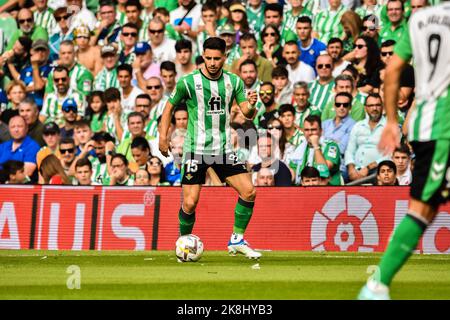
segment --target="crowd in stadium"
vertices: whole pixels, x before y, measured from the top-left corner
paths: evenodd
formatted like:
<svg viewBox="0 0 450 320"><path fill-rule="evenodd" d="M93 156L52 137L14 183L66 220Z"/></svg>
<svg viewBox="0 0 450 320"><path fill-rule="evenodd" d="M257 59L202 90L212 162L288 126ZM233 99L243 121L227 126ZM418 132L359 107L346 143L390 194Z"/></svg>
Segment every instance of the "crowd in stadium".
<svg viewBox="0 0 450 320"><path fill-rule="evenodd" d="M258 93L257 114L253 120L247 120L237 106L230 110L233 149L253 175L254 183L259 186L337 185L351 184L409 185L414 157L407 140L407 123L414 106L414 63L401 74L399 116L403 137L401 146L388 158L376 148L385 123L383 100L384 71L406 29L410 15L428 4L427 0L310 0L117 0L48 0L0 0L0 184L30 184L170 186L180 184L183 146L188 126L188 108L183 104L175 106L170 132L171 157L163 157L158 148L158 126L165 104L180 78L203 65L202 46L207 37L216 36L225 40L228 52L224 68L240 76L247 91L253 90ZM221 184L212 170L208 174L207 185Z"/></svg>

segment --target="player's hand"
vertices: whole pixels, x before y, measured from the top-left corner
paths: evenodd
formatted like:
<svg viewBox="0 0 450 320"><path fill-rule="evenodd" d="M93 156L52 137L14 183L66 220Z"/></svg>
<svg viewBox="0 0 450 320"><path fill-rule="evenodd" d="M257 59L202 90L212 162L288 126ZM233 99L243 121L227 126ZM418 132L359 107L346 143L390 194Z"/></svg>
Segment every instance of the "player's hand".
<svg viewBox="0 0 450 320"><path fill-rule="evenodd" d="M390 122L388 123L387 123L382 133L378 146L378 148L383 155L390 155L394 152L395 148L399 147L400 145L400 138L399 127L397 123L395 122Z"/></svg>
<svg viewBox="0 0 450 320"><path fill-rule="evenodd" d="M169 155L168 150L169 152L169 141L168 143L167 139L160 137L159 142L159 149L160 151L163 156L168 157Z"/></svg>
<svg viewBox="0 0 450 320"><path fill-rule="evenodd" d="M257 102L258 96L255 90L249 90L247 95L248 103L249 101L250 105L255 106L256 102Z"/></svg>

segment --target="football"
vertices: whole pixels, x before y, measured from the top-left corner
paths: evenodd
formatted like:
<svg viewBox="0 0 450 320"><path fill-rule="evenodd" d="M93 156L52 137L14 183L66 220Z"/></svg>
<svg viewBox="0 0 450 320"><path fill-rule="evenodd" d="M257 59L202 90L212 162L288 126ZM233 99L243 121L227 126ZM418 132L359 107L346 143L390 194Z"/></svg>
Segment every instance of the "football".
<svg viewBox="0 0 450 320"><path fill-rule="evenodd" d="M204 249L203 243L199 237L190 233L189 235L184 235L179 237L176 242L176 255L179 260L183 262L193 262L198 261L201 257L203 253Z"/></svg>

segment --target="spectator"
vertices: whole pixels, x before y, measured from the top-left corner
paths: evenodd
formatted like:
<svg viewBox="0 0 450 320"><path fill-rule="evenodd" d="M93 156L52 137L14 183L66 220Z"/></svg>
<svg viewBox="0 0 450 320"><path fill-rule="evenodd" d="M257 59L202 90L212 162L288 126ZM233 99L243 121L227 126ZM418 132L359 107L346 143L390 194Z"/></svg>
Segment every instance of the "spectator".
<svg viewBox="0 0 450 320"><path fill-rule="evenodd" d="M40 184L61 185L70 185L71 181L64 171L64 169L61 164L60 160L59 160L55 155L51 154L42 160L41 165L39 169L40 179Z"/></svg>
<svg viewBox="0 0 450 320"><path fill-rule="evenodd" d="M316 62L318 57L327 50L327 46L322 42L317 39L312 37L312 23L311 16L303 15L298 18L295 25L297 34L299 39L298 44L300 51L300 61L305 63L312 67L315 73ZM295 0L294 1L300 2L302 1Z"/></svg>
<svg viewBox="0 0 450 320"><path fill-rule="evenodd" d="M361 19L363 19L368 16L372 16L376 18L377 28L379 24L380 12L381 14L382 5L378 5L377 0L362 0L361 2L361 6L355 9L355 12L359 15ZM371 21L376 21L372 18L373 20Z"/></svg>
<svg viewBox="0 0 450 320"><path fill-rule="evenodd" d="M351 64L350 61L343 60L344 45L343 41L341 39L337 38L331 38L328 43L326 52L327 51L328 55L332 58L334 67L332 74L333 77L336 77L341 74L344 69L349 65Z"/></svg>
<svg viewBox="0 0 450 320"><path fill-rule="evenodd" d="M397 172L395 163L389 160L383 160L385 161L380 162L377 167L377 178L376 178L378 187L379 186L390 186L399 185L397 180L396 177Z"/></svg>
<svg viewBox="0 0 450 320"><path fill-rule="evenodd" d="M37 167L39 168L43 159L47 156L51 154L56 155L58 159L61 159L61 154L59 150L59 144L61 140L60 128L53 122L49 122L44 126L43 131L43 138L45 142L45 146L41 147L39 151L36 156Z"/></svg>
<svg viewBox="0 0 450 320"><path fill-rule="evenodd" d="M34 180L32 177L36 167L36 155L40 148L38 144L32 138L27 135L28 131L28 127L24 118L18 115L11 117L8 126L11 139L1 144L0 145L0 167L9 160L15 160L24 162L24 171L26 175Z"/></svg>
<svg viewBox="0 0 450 320"><path fill-rule="evenodd" d="M154 76L158 77L160 72L158 64L153 62L153 55L152 50L149 44L145 42L140 42L136 44L134 51L137 56L132 65L134 72L135 79L134 81L140 89L144 90L146 80Z"/></svg>
<svg viewBox="0 0 450 320"><path fill-rule="evenodd" d="M292 102L292 96L293 90L292 83L289 78L289 74L287 69L283 66L278 66L273 69L272 74L272 82L275 87L275 102L280 105L283 104L288 104Z"/></svg>
<svg viewBox="0 0 450 320"><path fill-rule="evenodd" d="M313 68L309 65L305 63L300 60L300 51L296 42L290 41L285 44L283 50L283 56L287 63L286 69L288 70L289 74L289 80L293 83L301 81L304 81L309 83L315 79L315 73Z"/></svg>
<svg viewBox="0 0 450 320"><path fill-rule="evenodd" d="M244 128L241 124L234 122L233 121L230 125L231 129L231 143L233 151L237 156L240 162L244 163L248 164L247 163L249 156L250 151L246 147L244 141L245 137L245 133Z"/></svg>
<svg viewBox="0 0 450 320"><path fill-rule="evenodd" d="M285 137L287 142L294 148L301 144L305 138L303 132L295 126L295 108L290 104L284 104L280 106L278 111L279 115L279 119L282 125L283 129L283 134Z"/></svg>
<svg viewBox="0 0 450 320"><path fill-rule="evenodd" d="M91 162L86 158L82 158L78 160L77 159L75 166L75 175L74 184L80 185L81 186L85 186L98 185L98 183L92 181L92 174L93 174Z"/></svg>
<svg viewBox="0 0 450 320"><path fill-rule="evenodd" d="M333 63L333 59L328 55L323 54L319 56L317 60L316 69L318 76L318 78L310 83L309 82L310 100L311 104L315 106L322 112L330 99L332 91L334 84L334 79L332 73L334 67Z"/></svg>
<svg viewBox="0 0 450 320"><path fill-rule="evenodd" d="M198 31L199 23L201 19L201 5L197 4L195 0L180 0L179 2L180 6L174 10L170 12L170 22L174 27L175 30L181 35L182 35L188 39L195 40Z"/></svg>
<svg viewBox="0 0 450 320"><path fill-rule="evenodd" d="M234 60L231 67L232 72L238 73L239 67L242 62L248 59L252 59L256 63L258 72L258 78L262 81L271 81L271 74L273 67L270 61L260 56L257 52L257 42L253 34L247 33L241 37L239 46L242 52L242 56L238 59Z"/></svg>
<svg viewBox="0 0 450 320"><path fill-rule="evenodd" d="M74 138L76 146L77 146L76 155L80 157L84 157L89 155L95 155L94 148L94 144L92 140L93 133L90 127L89 122L83 119L84 120L79 120L74 123Z"/></svg>
<svg viewBox="0 0 450 320"><path fill-rule="evenodd" d="M265 2L264 4L262 0L249 0L246 6L248 22L249 22L249 26L253 33L256 33L264 27L264 10Z"/></svg>
<svg viewBox="0 0 450 320"><path fill-rule="evenodd" d="M149 186L150 184L150 174L147 170L143 169L138 169L135 174L135 181L134 186Z"/></svg>
<svg viewBox="0 0 450 320"><path fill-rule="evenodd" d="M49 8L47 0L33 0L34 6L35 4L36 9L33 13L33 16L36 26L40 26L46 30L48 35L51 35L57 32L57 22L53 15L53 9Z"/></svg>
<svg viewBox="0 0 450 320"><path fill-rule="evenodd" d="M350 181L358 180L374 173L379 163L386 159L378 150L377 146L381 136L382 131L386 123L386 119L382 116L383 102L381 97L377 94L370 93L366 101L365 108L368 117L364 120L358 121L351 130L350 137L347 148L345 152L345 163L347 167Z"/></svg>
<svg viewBox="0 0 450 320"><path fill-rule="evenodd" d="M240 42L240 38L243 34L248 33L250 29L247 18L246 10L243 4L238 0L232 0L229 9L230 14L226 22L227 23L231 24L236 32L236 43L239 44Z"/></svg>
<svg viewBox="0 0 450 320"><path fill-rule="evenodd" d="M256 63L252 60L251 59L247 59L240 64L239 70L239 74L243 81L246 90L250 90L259 91L260 84L258 78L257 79L258 74L257 67Z"/></svg>
<svg viewBox="0 0 450 320"><path fill-rule="evenodd" d="M90 43L92 45L97 45L103 46L106 44L110 44L114 42L117 42L121 28L120 22L116 20L116 10L113 2L109 0L104 0L100 2L99 12L100 18L100 23L96 27L91 38Z"/></svg>
<svg viewBox="0 0 450 320"><path fill-rule="evenodd" d="M419 10L428 6L429 6L429 1L427 0L411 0L410 4L411 6L411 14L412 14Z"/></svg>
<svg viewBox="0 0 450 320"><path fill-rule="evenodd" d="M236 43L236 39L235 35L236 33L232 25L226 24L218 28L218 33L219 37L225 41L226 45L226 54L227 58L224 65L224 69L228 70L232 68L233 62L241 57L241 52L240 48Z"/></svg>
<svg viewBox="0 0 450 320"><path fill-rule="evenodd" d="M256 126L262 128L267 129L267 123L269 119L273 117L278 118L278 106L275 102L275 89L274 85L270 82L265 82L260 85L259 98L263 104L263 108L261 108L255 118L255 122Z"/></svg>
<svg viewBox="0 0 450 320"><path fill-rule="evenodd" d="M134 111L139 112L143 115L145 123L145 131L148 136L157 138L158 132L158 125L157 121L150 118L151 108L151 99L149 95L144 93L138 96L137 95ZM152 151L153 153L153 148Z"/></svg>
<svg viewBox="0 0 450 320"><path fill-rule="evenodd" d="M133 139L130 146L132 157L132 162L130 162L129 167L132 172L135 173L140 169L148 170L150 157L151 155L150 151L150 147L148 141L143 137L138 136Z"/></svg>
<svg viewBox="0 0 450 320"><path fill-rule="evenodd" d="M63 139L68 138L73 138L74 134L74 125L76 120L77 122L78 107L76 101L73 99L66 99L63 104L61 109L62 115L61 136Z"/></svg>
<svg viewBox="0 0 450 320"><path fill-rule="evenodd" d="M31 10L27 8L22 8L24 9L20 9L17 15L17 20L19 28L15 33L11 35L8 43L7 50L11 50L16 42L20 37L24 35L30 37L34 41L40 39L45 40L43 41L48 41L48 35L47 31L43 28L39 26L35 25L33 14Z"/></svg>
<svg viewBox="0 0 450 320"><path fill-rule="evenodd" d="M156 156L152 156L150 157L149 166L147 170L150 176L149 179L149 185L152 186L170 186L170 183L166 181L165 176L165 172L162 161L157 157Z"/></svg>
<svg viewBox="0 0 450 320"><path fill-rule="evenodd" d="M106 132L115 138L117 145L123 137L124 128L126 128L127 114L123 112L121 104L121 99L119 90L115 88L108 88L104 93L104 97L107 107L107 115L104 128Z"/></svg>
<svg viewBox="0 0 450 320"><path fill-rule="evenodd" d="M278 29L275 25L271 24L264 26L261 32L262 48L261 52L261 56L271 62L274 67L281 64L287 64L283 56L283 48L280 46L281 36Z"/></svg>
<svg viewBox="0 0 450 320"><path fill-rule="evenodd" d="M355 12L351 10L347 10L341 17L340 22L344 31L344 38L342 38L344 45L344 52L349 52L353 50L353 45L355 40L360 36L362 25L362 21L360 17Z"/></svg>
<svg viewBox="0 0 450 320"><path fill-rule="evenodd" d="M216 36L218 14L216 2L208 1L202 5L201 12L201 17L203 25L199 27L199 32L197 35L196 44L197 50L195 54L195 57L201 56L203 53L203 44L205 40L211 36Z"/></svg>
<svg viewBox="0 0 450 320"><path fill-rule="evenodd" d="M144 117L141 113L137 112L133 112L128 115L127 120L127 132L117 148L117 152L122 154L127 157L128 162L133 162L133 154L132 149L133 141L138 137L142 137L149 140L154 138L147 135L144 130L144 126L145 121Z"/></svg>
<svg viewBox="0 0 450 320"><path fill-rule="evenodd" d="M255 185L259 187L260 186L275 186L275 180L274 176L272 172L269 168L262 168L257 172L256 177Z"/></svg>
<svg viewBox="0 0 450 320"><path fill-rule="evenodd" d="M95 156L89 156L88 158L92 165L93 172L91 180L95 184L104 185L105 180L108 178L108 163L110 163L111 158L114 148L114 138L106 132L101 131L94 134L92 138L94 144Z"/></svg>
<svg viewBox="0 0 450 320"><path fill-rule="evenodd" d="M312 105L309 101L310 94L307 82L298 82L294 84L293 99L294 99L295 117L295 123L299 128L303 128L304 124L304 120L310 115L321 115L320 110L316 106Z"/></svg>
<svg viewBox="0 0 450 320"><path fill-rule="evenodd" d="M287 136L284 130L280 117L274 118L269 119L267 127L267 132L272 135L272 155L276 158L284 162L289 151L291 151L292 147L287 140ZM262 162L260 158L258 158L258 163ZM256 163L253 160L252 163Z"/></svg>
<svg viewBox="0 0 450 320"><path fill-rule="evenodd" d="M135 60L136 56L134 50L135 46L138 41L138 34L139 28L137 24L133 22L128 22L122 26L120 37L121 49L119 55L119 62L122 64L127 64L131 65L134 60Z"/></svg>
<svg viewBox="0 0 450 320"><path fill-rule="evenodd" d="M344 92L349 94L352 96L350 114L351 118L355 121L359 121L364 119L366 115L364 110L364 106L359 100L355 98L358 92L354 86L354 82L352 77L344 74L338 76L335 80L335 86L334 90L336 95ZM322 121L334 118L336 114L334 106L335 106L335 99L330 97L330 101L325 107L322 113L321 117Z"/></svg>
<svg viewBox="0 0 450 320"><path fill-rule="evenodd" d="M175 130L179 129L183 130L187 130L188 122L188 113L186 104L181 104L174 108L173 121L174 128Z"/></svg>
<svg viewBox="0 0 450 320"><path fill-rule="evenodd" d="M175 45L175 41L166 37L165 32L164 22L156 17L151 20L148 28L150 39L149 45L150 44L154 59L155 63L159 65L164 61L174 61L176 57Z"/></svg>
<svg viewBox="0 0 450 320"><path fill-rule="evenodd" d="M19 105L19 115L23 117L27 123L28 129L28 134L32 139L38 143L40 147L44 146L45 142L43 138L43 133L44 125L39 120L39 112L38 107L34 101L29 98L25 98Z"/></svg>
<svg viewBox="0 0 450 320"><path fill-rule="evenodd" d="M380 33L380 42L382 43L385 41L390 39L399 42L403 33L404 33L407 27L407 24L404 18L404 3L400 0L388 0L386 6L387 10L387 14L388 20L383 26Z"/></svg>
<svg viewBox="0 0 450 320"><path fill-rule="evenodd" d="M304 17L308 17L311 20L313 16L313 13L303 5L303 0L289 0L289 2L291 6L291 10L289 10L285 13L284 14L284 18L283 29L286 28L290 30L295 30L297 22Z"/></svg>
<svg viewBox="0 0 450 320"><path fill-rule="evenodd" d="M277 158L273 156L272 151L272 141L273 143L272 135L267 132L263 134L258 136L257 144L258 146L258 154L262 161L261 163L257 164L252 167L253 172L255 177L262 168L268 168L272 173L274 177L275 183L274 181L275 186L291 186L291 174L289 170L286 165Z"/></svg>
<svg viewBox="0 0 450 320"><path fill-rule="evenodd" d="M276 3L267 3L264 8L264 25L273 24L278 29L281 36L280 45L282 46L289 41L298 41L296 33L292 31L294 28L288 29L290 28L284 28L283 19L283 8L280 4Z"/></svg>
<svg viewBox="0 0 450 320"><path fill-rule="evenodd" d="M67 6L73 8L73 12L75 13L71 18L71 27L70 25L71 32L76 29L83 25L88 27L87 28L92 31L95 30L97 25L97 20L95 16L87 7L83 5L83 0L66 0ZM100 11L100 15L104 20L104 15ZM97 43L92 43L93 46ZM107 10L105 10L105 8L103 12ZM101 22L100 25L101 27Z"/></svg>
<svg viewBox="0 0 450 320"><path fill-rule="evenodd" d="M105 180L104 185L117 186L134 186L134 177L131 173L128 168L128 161L124 155L118 153L111 157L109 178L108 176Z"/></svg>
<svg viewBox="0 0 450 320"><path fill-rule="evenodd" d="M63 125L62 113L60 111L63 107L64 103L73 104L77 105L77 113L80 117L84 115L85 106L84 101L84 96L78 91L70 87L70 83L69 72L67 68L63 66L57 66L53 72L53 79L56 84L57 91L47 94L39 118L42 123L51 122L55 122L60 125ZM72 100L69 103L68 100Z"/></svg>
<svg viewBox="0 0 450 320"><path fill-rule="evenodd" d="M178 79L190 73L196 69L195 65L192 61L192 43L189 40L183 39L177 41L175 45L176 57L177 72L176 72Z"/></svg>
<svg viewBox="0 0 450 320"><path fill-rule="evenodd" d="M87 98L87 106L85 114L85 119L90 121L91 130L95 133L100 131L104 128L104 124L106 120L107 108L104 98L103 91L93 91Z"/></svg>
<svg viewBox="0 0 450 320"><path fill-rule="evenodd" d="M95 77L99 73L103 66L100 47L91 45L90 43L91 35L90 29L84 25L82 25L74 29L73 33L76 46L76 58L78 62L82 65Z"/></svg>
<svg viewBox="0 0 450 320"><path fill-rule="evenodd" d="M314 24L313 28L316 36L314 36L324 43L328 43L329 40L334 37L342 38L345 34L342 26L339 21L346 10L345 6L341 2L341 0L328 0L329 6L328 8L324 8L315 16L314 20Z"/></svg>
<svg viewBox="0 0 450 320"><path fill-rule="evenodd" d="M74 45L72 41L65 40L61 42L60 46L59 53L58 67L54 68L52 72L49 74L48 79L45 90L46 94L52 93L56 91L57 84L54 81L54 73L56 69L60 67L64 67L68 70L69 78L69 86L72 90L76 90L80 92L85 96L89 94L92 88L94 78L91 72L84 66L76 61L75 49Z"/></svg>
<svg viewBox="0 0 450 320"><path fill-rule="evenodd" d="M3 170L6 176L6 182L4 183L11 184L31 184L31 181L29 177L25 174L24 163L20 161L14 160L9 160L3 164Z"/></svg>
<svg viewBox="0 0 450 320"><path fill-rule="evenodd" d="M185 136L184 132L180 130L175 130L171 137L170 146L171 144L171 152L173 156L173 161L165 166L165 175L168 182L173 186L180 185L181 181L182 155L183 157L183 147Z"/></svg>
<svg viewBox="0 0 450 320"><path fill-rule="evenodd" d="M0 65L2 68L5 63L7 68L4 68L4 74L7 78L17 80L20 72L25 66L30 64L30 49L32 45L32 40L27 36L20 36L14 44L11 49L3 53L1 63Z"/></svg>
<svg viewBox="0 0 450 320"><path fill-rule="evenodd" d="M127 0L124 6L126 17L127 23L132 23L136 25L137 29L136 28L137 33L135 37L137 41L149 41L148 32L148 25L149 21L144 21L141 17L142 10L142 6L139 0ZM123 24L124 27L127 24ZM131 63L129 60L127 63ZM123 32L123 27L122 31Z"/></svg>
<svg viewBox="0 0 450 320"><path fill-rule="evenodd" d="M7 106L6 109L14 110L18 110L18 108L21 102L25 99L26 95L26 88L22 81L14 80L7 85L6 90L7 97L8 101L9 101ZM2 119L4 119L3 116L2 114Z"/></svg>
<svg viewBox="0 0 450 320"><path fill-rule="evenodd" d="M150 119L157 120L161 116L168 98L163 96L164 88L160 77L150 77L146 82L146 91L150 97L152 106L150 113Z"/></svg>
<svg viewBox="0 0 450 320"><path fill-rule="evenodd" d="M71 171L72 164L74 164L76 147L75 143L73 138L64 138L66 139L61 139L61 140L59 144L59 150L61 154L61 164L67 176L71 177L74 175Z"/></svg>
<svg viewBox="0 0 450 320"><path fill-rule="evenodd" d="M93 86L95 90L104 91L108 88L120 88L120 86L117 75L117 65L118 61L117 50L114 45L104 45L101 50L101 55L104 67L101 70L96 76Z"/></svg>
<svg viewBox="0 0 450 320"><path fill-rule="evenodd" d="M142 90L137 87L132 85L132 69L131 65L127 64L122 64L117 67L117 74L120 87L119 89L121 96L121 104L124 112L128 113L133 111L135 105L135 101L137 96L144 93Z"/></svg>
<svg viewBox="0 0 450 320"><path fill-rule="evenodd" d="M312 166L305 166L301 172L300 176L301 178L300 182L301 186L309 187L310 186L318 186L320 185L320 181L321 179L319 170Z"/></svg>
<svg viewBox="0 0 450 320"><path fill-rule="evenodd" d="M378 34L379 28L379 19L376 15L372 14L363 17L362 23L363 23L361 36L362 35L367 36L373 38L379 45L379 32ZM373 0L368 0L371 1Z"/></svg>
<svg viewBox="0 0 450 320"><path fill-rule="evenodd" d="M301 172L305 166L314 166L325 173L324 177L330 178L329 183L331 185L342 185L342 177L340 171L340 165L341 157L338 144L331 140L324 139L323 134L320 117L318 116L308 116L305 120L303 130L307 143L301 143L295 150L289 160L289 165L294 171L296 184L300 184Z"/></svg>
<svg viewBox="0 0 450 320"><path fill-rule="evenodd" d="M170 22L170 13L167 8L160 6L162 5L166 5L167 7L171 6L172 5L167 5L165 4L169 3L163 0L157 0L160 1L160 2L157 7L152 13L153 17L151 18L156 18L161 20L164 24L165 32L164 31L165 35L168 39L176 40L174 41L181 39L182 37L175 29L173 25ZM175 5L175 9L178 5L177 0L170 0L168 1Z"/></svg>
<svg viewBox="0 0 450 320"><path fill-rule="evenodd" d="M410 185L412 181L411 162L411 152L409 148L405 143L399 146L401 147L396 148L392 155L392 159L396 166L397 178L399 185Z"/></svg>
<svg viewBox="0 0 450 320"><path fill-rule="evenodd" d="M71 32L69 28L70 20L72 14L67 7L61 7L57 8L53 14L54 18L57 22L58 27L57 32L50 34L49 41L50 52L52 60L58 60L58 53L60 49L60 45L62 41L69 40L69 41L73 40L73 32ZM43 40L44 41L47 43L47 41Z"/></svg>
<svg viewBox="0 0 450 320"><path fill-rule="evenodd" d="M160 70L161 77L164 83L164 89L165 87L164 95L165 97L169 97L172 92L175 88L176 84L176 80L177 74L175 63L171 61L165 61L161 63Z"/></svg>

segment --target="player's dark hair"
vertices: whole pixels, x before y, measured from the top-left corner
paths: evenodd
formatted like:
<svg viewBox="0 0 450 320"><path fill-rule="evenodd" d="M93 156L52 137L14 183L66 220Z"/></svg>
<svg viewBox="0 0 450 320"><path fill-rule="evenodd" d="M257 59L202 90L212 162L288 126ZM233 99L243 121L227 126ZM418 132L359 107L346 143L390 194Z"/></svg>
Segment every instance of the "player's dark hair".
<svg viewBox="0 0 450 320"><path fill-rule="evenodd" d="M128 0L125 5L125 8L130 7L130 6L137 7L137 8L140 12L142 9L142 5L141 5L139 0Z"/></svg>
<svg viewBox="0 0 450 320"><path fill-rule="evenodd" d="M241 71L242 67L246 65L252 65L256 68L254 69L257 70L257 66L255 62L251 59L247 59L243 61L239 66L239 71Z"/></svg>
<svg viewBox="0 0 450 320"><path fill-rule="evenodd" d="M275 11L279 13L282 18L283 14L283 8L280 4L276 3L275 3L266 4L266 5L264 9L264 14L268 11Z"/></svg>
<svg viewBox="0 0 450 320"><path fill-rule="evenodd" d="M206 40L205 41L203 47L204 51L207 49L214 50L218 50L222 53L225 54L226 48L226 42L222 39L218 37L211 37Z"/></svg>
<svg viewBox="0 0 450 320"><path fill-rule="evenodd" d="M393 46L396 44L396 41L391 39L389 39L383 42L382 43L380 47L381 48Z"/></svg>
<svg viewBox="0 0 450 320"><path fill-rule="evenodd" d="M339 43L343 48L343 42L340 38L334 37L332 38L328 41L327 46L332 45L330 44Z"/></svg>
<svg viewBox="0 0 450 320"><path fill-rule="evenodd" d="M117 88L113 88L113 87L105 90L104 94L104 98L106 103L114 101L121 100L121 96L120 92Z"/></svg>
<svg viewBox="0 0 450 320"><path fill-rule="evenodd" d="M142 151L146 151L146 150L150 151L150 147L148 141L143 137L137 137L133 139L131 145L131 149L137 148L141 150Z"/></svg>
<svg viewBox="0 0 450 320"><path fill-rule="evenodd" d="M132 22L127 22L129 23L124 24L121 29L122 30L127 27L128 28L134 29L134 30L138 31L139 29L138 25Z"/></svg>
<svg viewBox="0 0 450 320"><path fill-rule="evenodd" d="M379 163L377 169L377 175L379 175L381 170L381 169L382 166L386 166L393 170L395 175L397 173L397 169L395 163L393 161L389 160L384 160Z"/></svg>
<svg viewBox="0 0 450 320"><path fill-rule="evenodd" d="M188 49L191 53L192 51L192 45L191 41L190 41L186 39L179 39L181 40L177 40L175 44L175 49L177 53L179 53L184 49Z"/></svg>
<svg viewBox="0 0 450 320"><path fill-rule="evenodd" d="M301 16L297 19L297 23L307 23L311 25L312 23L312 21L310 17L306 16Z"/></svg>
<svg viewBox="0 0 450 320"><path fill-rule="evenodd" d="M320 178L320 173L317 168L316 168L312 166L305 166L302 170L300 175L301 177L301 179L306 178Z"/></svg>
<svg viewBox="0 0 450 320"><path fill-rule="evenodd" d="M295 117L295 109L293 105L291 104L283 104L279 107L278 112L280 116L287 112L291 112Z"/></svg>
<svg viewBox="0 0 450 320"><path fill-rule="evenodd" d="M197 56L195 59L195 63L197 67L199 65L203 63L204 63L204 58L200 55L201 56Z"/></svg>
<svg viewBox="0 0 450 320"><path fill-rule="evenodd" d="M75 164L75 168L81 167L88 166L91 171L92 171L92 164L90 160L86 157L83 157L85 158L78 159Z"/></svg>
<svg viewBox="0 0 450 320"><path fill-rule="evenodd" d="M287 70L285 66L281 65L274 67L271 74L272 78L279 77L283 77L288 78L289 76L288 70Z"/></svg>
<svg viewBox="0 0 450 320"><path fill-rule="evenodd" d="M316 123L318 123L320 129L322 128L321 125L321 120L320 116L316 115L310 115L305 118L304 122L307 122L311 124Z"/></svg>
<svg viewBox="0 0 450 320"><path fill-rule="evenodd" d="M122 64L117 67L117 74L121 71L126 71L131 75L133 74L133 70L131 65L129 64Z"/></svg>
<svg viewBox="0 0 450 320"><path fill-rule="evenodd" d="M176 66L174 62L170 61L163 61L160 66L160 70L173 71L176 73Z"/></svg>

